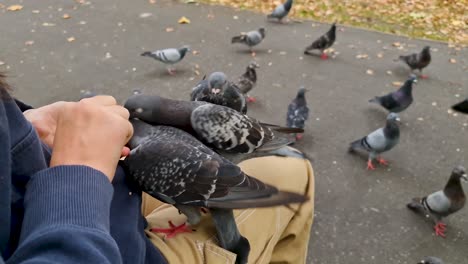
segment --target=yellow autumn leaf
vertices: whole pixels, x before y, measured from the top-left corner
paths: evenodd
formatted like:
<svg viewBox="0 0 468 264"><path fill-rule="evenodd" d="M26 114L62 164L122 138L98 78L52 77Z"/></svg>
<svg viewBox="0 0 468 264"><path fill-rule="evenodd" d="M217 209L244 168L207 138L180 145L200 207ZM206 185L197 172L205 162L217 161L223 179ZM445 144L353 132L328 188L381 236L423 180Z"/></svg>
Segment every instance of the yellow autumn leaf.
<svg viewBox="0 0 468 264"><path fill-rule="evenodd" d="M18 11L24 8L23 7L22 5L12 5L8 7L7 10L10 11Z"/></svg>
<svg viewBox="0 0 468 264"><path fill-rule="evenodd" d="M67 39L68 42L72 42L76 39L74 37L70 37L68 38Z"/></svg>
<svg viewBox="0 0 468 264"><path fill-rule="evenodd" d="M70 15L69 14L65 14L61 17L64 19L69 19L70 17Z"/></svg>
<svg viewBox="0 0 468 264"><path fill-rule="evenodd" d="M167 32L173 32L174 30L174 28L170 27L169 27L164 30Z"/></svg>
<svg viewBox="0 0 468 264"><path fill-rule="evenodd" d="M190 20L184 16L182 16L178 21L179 24L189 24L190 22Z"/></svg>
<svg viewBox="0 0 468 264"><path fill-rule="evenodd" d="M392 82L393 87L394 86L398 86L398 87L402 85L403 83L399 81L396 81Z"/></svg>

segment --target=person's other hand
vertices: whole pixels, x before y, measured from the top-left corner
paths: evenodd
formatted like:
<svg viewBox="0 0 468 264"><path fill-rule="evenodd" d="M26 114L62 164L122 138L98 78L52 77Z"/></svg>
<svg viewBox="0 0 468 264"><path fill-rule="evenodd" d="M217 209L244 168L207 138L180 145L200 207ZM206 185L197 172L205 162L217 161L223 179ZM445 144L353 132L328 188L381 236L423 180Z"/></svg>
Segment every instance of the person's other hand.
<svg viewBox="0 0 468 264"><path fill-rule="evenodd" d="M51 148L53 148L53 144L57 125L58 116L59 114L67 103L63 101L59 101L39 108L33 109L28 110L23 113L26 119L31 122L37 133L39 137L45 144ZM127 156L130 151L128 147L124 147L122 150L121 156Z"/></svg>
<svg viewBox="0 0 468 264"><path fill-rule="evenodd" d="M101 171L111 180L113 177L124 146L133 134L133 128L131 124L128 120L129 116L128 110L116 104L116 100L110 96L98 96L90 98L84 99L79 102L73 103L65 103L57 115L56 129L53 144L53 150L50 165L51 167L63 165L85 165Z"/></svg>

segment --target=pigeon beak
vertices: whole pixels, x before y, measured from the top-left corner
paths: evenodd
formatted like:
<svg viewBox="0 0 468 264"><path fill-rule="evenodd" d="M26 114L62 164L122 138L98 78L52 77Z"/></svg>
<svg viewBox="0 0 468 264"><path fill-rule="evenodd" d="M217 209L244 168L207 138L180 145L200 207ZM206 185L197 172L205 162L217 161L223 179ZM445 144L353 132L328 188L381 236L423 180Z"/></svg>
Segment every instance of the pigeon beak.
<svg viewBox="0 0 468 264"><path fill-rule="evenodd" d="M214 88L210 91L214 94L216 94L220 93L221 90L219 89Z"/></svg>
<svg viewBox="0 0 468 264"><path fill-rule="evenodd" d="M465 181L466 182L468 182L468 176L466 173L461 175L461 179Z"/></svg>
<svg viewBox="0 0 468 264"><path fill-rule="evenodd" d="M400 117L397 117L395 120L399 122L401 121Z"/></svg>

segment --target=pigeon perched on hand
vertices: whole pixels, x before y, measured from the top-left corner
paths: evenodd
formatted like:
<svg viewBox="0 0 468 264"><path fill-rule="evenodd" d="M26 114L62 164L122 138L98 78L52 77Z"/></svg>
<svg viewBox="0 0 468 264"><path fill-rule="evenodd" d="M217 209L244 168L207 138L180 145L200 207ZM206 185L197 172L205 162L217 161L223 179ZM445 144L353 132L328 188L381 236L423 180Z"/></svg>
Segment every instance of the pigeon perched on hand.
<svg viewBox="0 0 468 264"><path fill-rule="evenodd" d="M276 19L280 22L282 22L284 17L286 17L288 14L292 6L293 2L293 0L287 0L286 2L281 4L276 7L272 13L267 15L267 18L270 19Z"/></svg>
<svg viewBox="0 0 468 264"><path fill-rule="evenodd" d="M424 259L417 263L419 264L444 264L444 263L441 259L436 257L429 256L425 258Z"/></svg>
<svg viewBox="0 0 468 264"><path fill-rule="evenodd" d="M468 97L467 99L452 106L452 109L459 112L466 114L468 114Z"/></svg>
<svg viewBox="0 0 468 264"><path fill-rule="evenodd" d="M178 49L174 48L163 49L161 50L157 50L153 52L147 51L142 53L141 56L151 57L152 58L169 65L175 64L182 60L190 49L190 47L188 46L184 46ZM174 73L175 75L175 69L170 67L167 68L169 74L173 75Z"/></svg>
<svg viewBox="0 0 468 264"><path fill-rule="evenodd" d="M191 96L191 101L203 101L215 104L229 107L244 114L247 113L247 104L245 96L241 92L237 86L233 83L227 80L227 78L225 74L221 72L214 72L209 76L207 81L202 80L197 86L193 88Z"/></svg>
<svg viewBox="0 0 468 264"><path fill-rule="evenodd" d="M305 96L305 94L308 90L303 87L301 87L298 92L297 95L288 106L287 118L286 119L287 123L287 127L294 128L300 128L304 129L305 123L308 120L309 110ZM302 139L302 134L296 134L296 140Z"/></svg>
<svg viewBox="0 0 468 264"><path fill-rule="evenodd" d="M383 96L378 96L368 101L374 103L375 103L380 105L386 109L390 112L399 113L406 109L412 104L413 100L412 91L413 87L413 83L417 82L416 77L412 76L398 89L400 90L395 91Z"/></svg>
<svg viewBox="0 0 468 264"><path fill-rule="evenodd" d="M257 78L256 68L259 68L259 66L255 61L251 61L253 62L250 62L246 69L246 72L241 75L237 83L237 86L242 94L244 94L247 98L247 102L255 102L256 100L255 98L248 95L248 91L249 92L253 89L256 84Z"/></svg>
<svg viewBox="0 0 468 264"><path fill-rule="evenodd" d="M189 134L177 128L165 126L152 126L138 119L130 119L134 129L133 137L129 140L130 154L123 162L124 167L128 174L138 185L141 189L162 202L174 205L182 213L187 216L188 223L192 226L197 225L201 218L200 208L208 208L214 222L220 244L225 249L238 255L235 263L247 263L250 249L249 241L241 235L237 227L232 210L237 209L278 206L306 202L309 198L304 195L290 192L280 191L275 187L264 183L246 174L237 166L214 152ZM179 233L193 231L184 223L177 227L170 222L171 227L166 229L160 228L149 229L153 232L166 234L167 239Z"/></svg>
<svg viewBox="0 0 468 264"><path fill-rule="evenodd" d="M437 236L445 237L446 224L442 222L442 218L446 217L460 210L465 206L466 198L460 180L468 181L468 177L465 168L461 166L457 166L453 170L451 175L443 190L438 191L422 198L413 198L412 202L407 204L408 208L416 212L421 213L432 219L435 224L434 229Z"/></svg>
<svg viewBox="0 0 468 264"><path fill-rule="evenodd" d="M400 121L398 114L394 113L390 113L387 117L386 123L385 127L377 129L365 137L362 138L351 143L349 150L354 151L361 149L369 152L367 167L368 170L374 170L375 168L372 162L376 157L378 162L383 165L388 165L388 162L381 157L380 156L381 153L388 151L397 145L399 141L400 135L400 131L397 122Z"/></svg>
<svg viewBox="0 0 468 264"><path fill-rule="evenodd" d="M226 107L204 102L174 100L154 95L134 95L127 100L124 107L129 110L131 118L137 118L148 123L160 125L164 125L176 127L184 130L194 135L203 142L217 149L237 153L251 153L256 150L261 151L273 150L287 145L291 143L289 139L278 136L273 132L282 133L301 133L304 129L296 128L286 128L268 124L261 123L253 118Z"/></svg>
<svg viewBox="0 0 468 264"><path fill-rule="evenodd" d="M430 64L431 60L430 48L429 46L425 46L422 51L418 54L419 53L414 53L409 55L403 56L399 56L399 60L403 61L404 62L410 67L411 71L418 69L420 73L420 77L424 79L428 78L428 76L426 75L422 75L422 70Z"/></svg>
<svg viewBox="0 0 468 264"><path fill-rule="evenodd" d="M256 56L254 52L253 54L252 47L257 45L261 43L265 37L265 30L264 28L260 28L257 30L253 30L241 35L232 37L231 43L239 43L247 45L252 53L252 56Z"/></svg>
<svg viewBox="0 0 468 264"><path fill-rule="evenodd" d="M334 44L336 37L336 23L333 23L331 27L328 32L323 35L316 40L309 46L305 48L304 54L309 55L311 55L311 51L316 49L320 51L321 53L321 59L325 61L328 57L326 53L324 51L329 48Z"/></svg>

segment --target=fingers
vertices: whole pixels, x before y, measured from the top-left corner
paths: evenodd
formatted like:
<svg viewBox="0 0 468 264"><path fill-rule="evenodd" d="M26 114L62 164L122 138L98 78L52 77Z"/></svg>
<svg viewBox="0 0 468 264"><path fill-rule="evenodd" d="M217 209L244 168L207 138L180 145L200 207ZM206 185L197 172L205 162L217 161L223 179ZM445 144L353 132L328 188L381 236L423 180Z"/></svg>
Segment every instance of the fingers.
<svg viewBox="0 0 468 264"><path fill-rule="evenodd" d="M117 114L123 118L127 120L128 120L130 115L129 111L125 108L121 106L117 105L111 105L113 106L108 106L108 109L113 112Z"/></svg>
<svg viewBox="0 0 468 264"><path fill-rule="evenodd" d="M121 157L125 157L129 155L130 154L130 150L129 148L124 146L121 153Z"/></svg>
<svg viewBox="0 0 468 264"><path fill-rule="evenodd" d="M93 103L105 106L108 106L117 105L117 102L115 98L111 96L103 95L100 95L89 98L86 98L80 101L87 103Z"/></svg>

